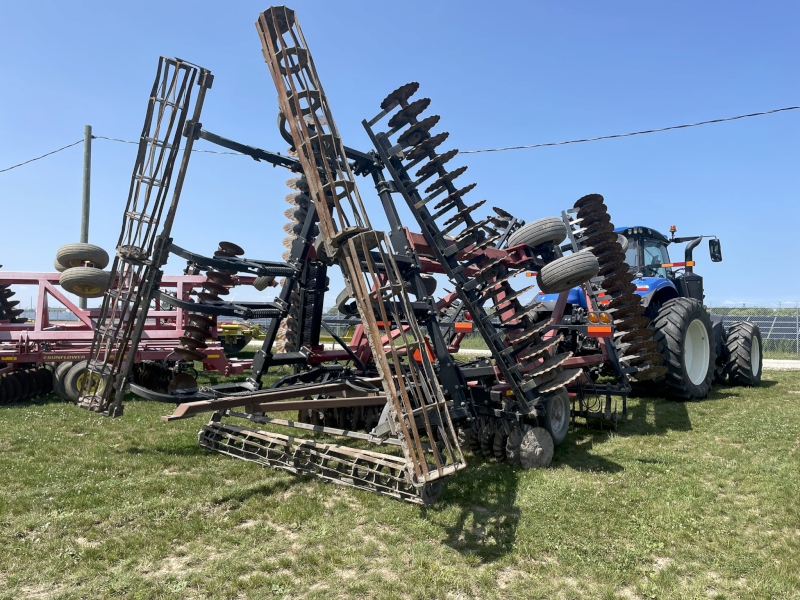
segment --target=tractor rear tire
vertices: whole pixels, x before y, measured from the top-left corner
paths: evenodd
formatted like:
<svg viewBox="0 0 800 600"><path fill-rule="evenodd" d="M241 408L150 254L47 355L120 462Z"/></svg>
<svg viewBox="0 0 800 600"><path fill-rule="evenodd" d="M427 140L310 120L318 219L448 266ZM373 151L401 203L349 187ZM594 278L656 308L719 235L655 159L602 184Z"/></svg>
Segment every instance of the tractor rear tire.
<svg viewBox="0 0 800 600"><path fill-rule="evenodd" d="M712 325L710 316L698 300L690 298L675 298L663 304L654 322L655 332L654 339L659 342L659 350L664 356L664 364L668 369L665 379L667 394L675 398L691 400L705 398L711 390L715 369L716 355Z"/></svg>
<svg viewBox="0 0 800 600"><path fill-rule="evenodd" d="M729 358L726 368L731 385L758 386L761 382L763 362L762 340L759 328L755 323L741 321L731 326L728 332L726 346Z"/></svg>
<svg viewBox="0 0 800 600"><path fill-rule="evenodd" d="M543 401L545 412L542 422L545 429L549 432L555 447L565 440L569 427L571 407L570 400L567 390L562 387L557 392L547 395Z"/></svg>
<svg viewBox="0 0 800 600"><path fill-rule="evenodd" d="M558 293L568 290L576 286L587 282L598 274L599 266L597 258L590 251L581 251L557 259L542 267L536 278L540 290L545 294Z"/></svg>
<svg viewBox="0 0 800 600"><path fill-rule="evenodd" d="M104 249L98 246L86 243L76 243L65 245L58 249L56 256L56 261L66 269L74 267L83 267L87 262L92 264L96 269L103 269L109 264L109 255Z"/></svg>
<svg viewBox="0 0 800 600"><path fill-rule="evenodd" d="M523 226L509 236L508 247L524 244L533 249L548 243L559 244L566 239L567 232L563 221L557 217L549 217L532 222Z"/></svg>
<svg viewBox="0 0 800 600"><path fill-rule="evenodd" d="M64 272L67 268L60 264L56 258L54 261L54 267L56 271L60 273Z"/></svg>
<svg viewBox="0 0 800 600"><path fill-rule="evenodd" d="M82 298L95 298L103 296L109 285L109 273L93 267L74 267L68 269L61 274L59 281L62 288L66 291L74 294Z"/></svg>

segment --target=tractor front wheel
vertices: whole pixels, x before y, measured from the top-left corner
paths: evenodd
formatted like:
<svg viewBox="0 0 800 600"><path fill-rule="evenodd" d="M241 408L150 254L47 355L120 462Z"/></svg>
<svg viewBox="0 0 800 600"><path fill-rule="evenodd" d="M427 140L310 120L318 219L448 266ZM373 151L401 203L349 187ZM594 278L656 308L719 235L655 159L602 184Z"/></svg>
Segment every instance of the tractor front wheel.
<svg viewBox="0 0 800 600"><path fill-rule="evenodd" d="M682 399L699 399L707 396L712 386L716 356L712 326L710 317L700 302L691 298L675 298L664 303L659 312L654 323L656 332L654 337L659 343L659 350L665 357L664 363L668 369L665 381L669 395Z"/></svg>

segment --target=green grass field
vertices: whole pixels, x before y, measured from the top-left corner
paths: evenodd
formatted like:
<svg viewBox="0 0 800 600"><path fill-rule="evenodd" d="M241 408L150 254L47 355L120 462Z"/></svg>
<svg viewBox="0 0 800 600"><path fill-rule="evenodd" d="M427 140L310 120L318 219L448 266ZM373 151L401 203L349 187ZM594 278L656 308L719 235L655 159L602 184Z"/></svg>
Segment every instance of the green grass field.
<svg viewBox="0 0 800 600"><path fill-rule="evenodd" d="M469 468L450 479L438 505L420 508L375 495L270 470L201 450L195 441L204 417L166 424L157 419L171 407L132 399L123 418L111 421L50 398L0 409L0 598L800 598L800 372L767 372L761 389L719 388L705 402L675 403L658 399L631 400L629 420L615 432L575 428L556 452L551 469L531 472L468 455Z"/></svg>

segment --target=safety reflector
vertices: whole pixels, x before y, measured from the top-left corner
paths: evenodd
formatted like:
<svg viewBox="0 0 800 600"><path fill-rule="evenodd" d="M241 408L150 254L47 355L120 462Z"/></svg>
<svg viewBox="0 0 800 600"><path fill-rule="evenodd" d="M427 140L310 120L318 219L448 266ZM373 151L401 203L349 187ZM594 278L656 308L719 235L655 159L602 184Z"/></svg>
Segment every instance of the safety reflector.
<svg viewBox="0 0 800 600"><path fill-rule="evenodd" d="M587 331L589 337L602 338L610 338L612 334L611 326L588 326Z"/></svg>
<svg viewBox="0 0 800 600"><path fill-rule="evenodd" d="M456 333L473 333L473 324L469 322L456 322L454 325L454 329Z"/></svg>

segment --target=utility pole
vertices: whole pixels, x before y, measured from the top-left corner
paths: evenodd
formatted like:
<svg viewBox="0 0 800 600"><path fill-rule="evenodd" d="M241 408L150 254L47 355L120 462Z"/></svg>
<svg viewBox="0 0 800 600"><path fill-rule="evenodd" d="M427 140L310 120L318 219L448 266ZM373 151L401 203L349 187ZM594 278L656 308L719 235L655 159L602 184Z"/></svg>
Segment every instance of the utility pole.
<svg viewBox="0 0 800 600"><path fill-rule="evenodd" d="M84 152L83 175L81 218L80 243L88 243L90 204L91 155L92 125L86 125L84 132ZM87 298L79 298L79 306L82 310L87 308Z"/></svg>

